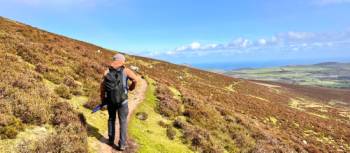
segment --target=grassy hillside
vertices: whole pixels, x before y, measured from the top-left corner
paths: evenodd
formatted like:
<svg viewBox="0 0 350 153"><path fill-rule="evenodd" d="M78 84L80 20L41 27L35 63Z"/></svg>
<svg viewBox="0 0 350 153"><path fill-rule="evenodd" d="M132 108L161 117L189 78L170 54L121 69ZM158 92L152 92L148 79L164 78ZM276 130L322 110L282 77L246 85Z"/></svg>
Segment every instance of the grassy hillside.
<svg viewBox="0 0 350 153"><path fill-rule="evenodd" d="M250 69L245 69L230 71L223 73L235 77L255 80L259 80L274 81L294 84L305 85L309 85L325 87L338 88L350 88L350 63L340 63L331 62L327 63L323 63L312 65L288 66L278 67L272 68Z"/></svg>
<svg viewBox="0 0 350 153"><path fill-rule="evenodd" d="M136 113L132 119L130 124L129 135L135 139L139 145L139 152L153 153L158 152L162 152L185 153L192 152L187 145L182 144L181 139L179 132L174 129L171 124L171 121L163 117L154 110L157 106L156 98L155 93L155 85L153 80L149 80L150 84L148 87L146 94L146 98L144 102L140 105ZM147 118L141 115L146 114ZM144 119L140 118L144 117Z"/></svg>
<svg viewBox="0 0 350 153"><path fill-rule="evenodd" d="M319 88L243 80L152 59L127 55L127 66L133 65L140 68L140 74L151 80L146 99L136 112L131 120L129 134L138 144L138 152L166 152L166 148L177 148L184 151L207 152L350 152L350 90ZM104 133L105 122L101 123L95 117L84 112L98 103L98 87L103 71L115 52L93 45L47 32L16 22L0 17L0 106L0 116L0 152L12 151L17 152L93 152L97 150L92 142L97 141ZM143 112L149 117L145 120L138 120L137 112ZM100 112L99 116L102 121L106 119L105 112ZM22 135L32 135L39 132L35 137L27 137Z"/></svg>

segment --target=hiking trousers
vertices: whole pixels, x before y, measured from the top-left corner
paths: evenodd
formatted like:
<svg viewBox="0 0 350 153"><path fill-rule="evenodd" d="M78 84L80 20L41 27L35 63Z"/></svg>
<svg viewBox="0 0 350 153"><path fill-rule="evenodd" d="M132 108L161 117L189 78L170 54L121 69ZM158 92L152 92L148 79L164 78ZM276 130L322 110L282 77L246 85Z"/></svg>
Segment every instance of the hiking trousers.
<svg viewBox="0 0 350 153"><path fill-rule="evenodd" d="M109 117L108 122L108 131L109 141L110 143L114 143L115 135L115 127L116 115L118 112L119 126L119 140L118 145L120 146L124 146L126 145L127 127L127 118L129 111L128 106L128 102L126 99L123 103L118 106L112 105L111 104L107 106L108 110Z"/></svg>

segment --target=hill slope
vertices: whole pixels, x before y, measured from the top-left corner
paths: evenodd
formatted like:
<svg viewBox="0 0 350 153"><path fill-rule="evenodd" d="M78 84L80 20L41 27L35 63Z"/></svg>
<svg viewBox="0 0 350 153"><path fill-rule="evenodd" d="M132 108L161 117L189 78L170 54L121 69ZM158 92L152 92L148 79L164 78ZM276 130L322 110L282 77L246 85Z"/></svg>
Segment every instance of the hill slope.
<svg viewBox="0 0 350 153"><path fill-rule="evenodd" d="M235 77L256 80L264 80L281 82L288 83L303 85L309 85L326 87L337 88L350 88L350 63L346 63L326 62L328 63L323 63L312 65L287 66L271 68L251 69L245 69L230 71L223 73Z"/></svg>
<svg viewBox="0 0 350 153"><path fill-rule="evenodd" d="M131 124L130 130L136 128L132 126L155 127L156 122L167 130L156 130L163 131L171 138L171 133L179 133L174 140L174 144L182 143L193 151L204 152L350 152L350 90L316 88L264 82L255 82L226 76L142 57L126 55L128 61L127 66L133 65L140 68L140 74L149 79L149 83L155 88L148 90L146 100L150 104L139 108L149 111L150 117L160 115L162 118L152 118L138 124ZM91 145L89 137L96 135L103 135L104 121L92 127L89 122L94 118L80 113L83 109L90 108L98 103L98 87L103 72L111 57L115 52L93 45L47 32L16 22L0 17L0 106L0 128L0 150L10 149L22 151L49 152L94 152L95 147ZM137 131L130 131L131 135L139 145L141 153L148 144L142 144L140 136ZM149 146L165 148L172 143L161 143ZM30 138L21 136L27 133L37 133L41 134ZM78 99L86 99L85 108L80 108L83 104ZM147 125L142 124L148 121L155 121ZM102 111L99 117L106 117ZM153 131L147 130L151 134L158 134Z"/></svg>

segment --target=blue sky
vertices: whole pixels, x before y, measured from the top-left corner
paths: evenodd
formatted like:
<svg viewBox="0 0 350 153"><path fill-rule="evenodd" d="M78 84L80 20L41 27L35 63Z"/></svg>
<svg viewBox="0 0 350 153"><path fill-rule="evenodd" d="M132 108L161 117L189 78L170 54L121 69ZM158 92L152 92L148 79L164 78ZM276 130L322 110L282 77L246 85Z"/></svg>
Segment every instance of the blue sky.
<svg viewBox="0 0 350 153"><path fill-rule="evenodd" d="M350 61L350 0L246 0L242 1L224 0L211 1L207 0L10 0L0 0L0 15L44 29L49 31L96 44L106 48L170 61L176 63L220 63L282 61L301 61L319 62L326 61Z"/></svg>

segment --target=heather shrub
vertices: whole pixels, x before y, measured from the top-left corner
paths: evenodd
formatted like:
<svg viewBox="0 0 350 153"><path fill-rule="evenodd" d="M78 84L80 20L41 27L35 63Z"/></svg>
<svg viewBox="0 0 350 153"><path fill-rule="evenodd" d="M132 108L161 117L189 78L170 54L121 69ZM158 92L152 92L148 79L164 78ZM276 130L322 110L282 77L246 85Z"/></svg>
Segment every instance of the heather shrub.
<svg viewBox="0 0 350 153"><path fill-rule="evenodd" d="M168 127L167 126L167 124L163 121L162 120L158 122L158 126L159 125L164 128Z"/></svg>
<svg viewBox="0 0 350 153"><path fill-rule="evenodd" d="M20 152L40 152L44 153L49 152L69 152L73 153L78 152L87 152L87 135L85 126L86 122L85 117L81 114L76 113L72 107L67 102L61 101L53 104L51 108L52 114L51 122L55 127L55 132L41 139L29 142L24 142L20 144L18 148Z"/></svg>
<svg viewBox="0 0 350 153"><path fill-rule="evenodd" d="M71 106L66 102L59 102L55 104L52 107L53 112L54 116L52 119L53 126L54 125L68 125L73 122L76 122L80 120L78 115L75 112Z"/></svg>
<svg viewBox="0 0 350 153"><path fill-rule="evenodd" d="M23 58L21 59L23 59L29 63L33 64L37 64L43 61L44 61L40 55L36 50L29 49L24 46L20 45L16 47L17 55L19 56Z"/></svg>
<svg viewBox="0 0 350 153"><path fill-rule="evenodd" d="M204 129L200 129L192 126L186 126L186 127L183 132L184 132L184 134L183 138L185 143L190 143L194 150L200 151L198 152L213 153L220 153L224 152L224 148L223 148L222 144L215 144L213 139L209 132Z"/></svg>
<svg viewBox="0 0 350 153"><path fill-rule="evenodd" d="M98 105L101 104L101 99L99 93L100 92L94 91L96 92L91 92L89 96L89 100L83 105L85 108L92 109Z"/></svg>
<svg viewBox="0 0 350 153"><path fill-rule="evenodd" d="M57 153L61 152L68 153L84 153L88 152L87 148L87 143L86 139L87 137L85 128L80 125L75 125L71 124L67 126L60 126L56 127L56 132L53 133L47 136L37 140L27 141L22 142L18 147L19 152L26 153L36 152L37 153L49 153L47 152Z"/></svg>
<svg viewBox="0 0 350 153"><path fill-rule="evenodd" d="M173 125L175 128L182 129L185 127L185 123L179 119L176 119L173 123Z"/></svg>
<svg viewBox="0 0 350 153"><path fill-rule="evenodd" d="M50 72L50 71L43 74L44 78L56 84L59 84L63 82L63 80L60 75L56 74L58 73Z"/></svg>
<svg viewBox="0 0 350 153"><path fill-rule="evenodd" d="M82 89L78 87L79 88L76 88L70 89L70 93L75 96L79 96L83 95L83 90Z"/></svg>
<svg viewBox="0 0 350 153"><path fill-rule="evenodd" d="M246 128L241 125L237 124L227 124L226 128L229 133L229 135L234 141L236 146L243 152L248 152L254 149L255 144L255 140L246 129Z"/></svg>
<svg viewBox="0 0 350 153"><path fill-rule="evenodd" d="M173 98L171 91L164 85L159 84L157 87L156 92L157 100L158 98L157 108L156 108L159 113L167 117L173 118L180 114L180 102Z"/></svg>
<svg viewBox="0 0 350 153"><path fill-rule="evenodd" d="M68 87L73 88L77 88L78 86L79 85L75 82L74 78L73 78L70 76L65 76L63 80L63 84L64 84Z"/></svg>
<svg viewBox="0 0 350 153"><path fill-rule="evenodd" d="M43 64L42 63L38 63L35 68L35 71L39 73L45 73L49 72L49 68Z"/></svg>
<svg viewBox="0 0 350 153"><path fill-rule="evenodd" d="M1 98L0 101L0 114L12 114L13 112L12 113L11 101ZM2 94L1 89L2 91L1 86L1 82L0 85L0 98Z"/></svg>
<svg viewBox="0 0 350 153"><path fill-rule="evenodd" d="M23 130L23 125L20 119L19 119L12 115L4 114L0 114L1 118L0 119L0 139L4 139L11 138L9 139L15 138L18 132L22 130Z"/></svg>
<svg viewBox="0 0 350 153"><path fill-rule="evenodd" d="M14 115L21 119L24 123L27 123L39 125L46 123L49 121L50 113L49 104L50 106L50 97L47 97L47 100L45 100L41 97L37 96L40 94L32 94L34 95L23 93L25 92L18 92L14 95L20 97L14 101L13 104L15 106L11 107L13 108Z"/></svg>
<svg viewBox="0 0 350 153"><path fill-rule="evenodd" d="M172 126L167 126L166 131L167 136L170 140L174 140L176 135L176 132Z"/></svg>
<svg viewBox="0 0 350 153"><path fill-rule="evenodd" d="M61 97L66 99L70 99L71 97L70 91L68 87L62 84L60 85L56 88L54 89L56 94L57 94Z"/></svg>
<svg viewBox="0 0 350 153"><path fill-rule="evenodd" d="M84 94L85 95L90 97L93 96L98 95L100 90L99 91L100 87L100 82L94 81L96 80L87 79L86 80L82 80L82 86Z"/></svg>
<svg viewBox="0 0 350 153"><path fill-rule="evenodd" d="M103 73L105 70L102 65L99 64L92 60L81 60L79 64L75 67L73 69L75 73L76 74L80 76L88 76L96 81L100 80L100 77L101 79Z"/></svg>
<svg viewBox="0 0 350 153"><path fill-rule="evenodd" d="M27 80L20 79L16 79L12 84L12 86L17 88L24 89L28 89L32 87L33 87L34 83L33 85L33 80L25 79Z"/></svg>
<svg viewBox="0 0 350 153"><path fill-rule="evenodd" d="M80 84L74 80L74 78L68 75L66 76L65 76L63 80L63 84L67 86L70 90L70 93L73 95L78 96L83 95L83 90L81 84Z"/></svg>

